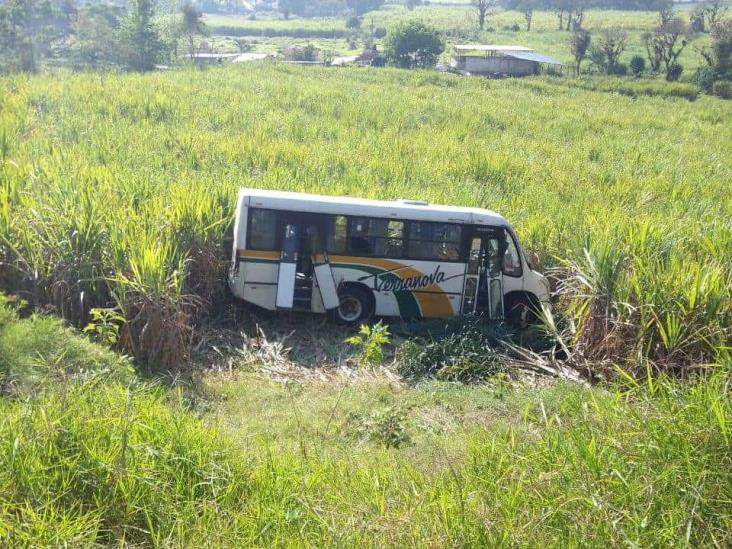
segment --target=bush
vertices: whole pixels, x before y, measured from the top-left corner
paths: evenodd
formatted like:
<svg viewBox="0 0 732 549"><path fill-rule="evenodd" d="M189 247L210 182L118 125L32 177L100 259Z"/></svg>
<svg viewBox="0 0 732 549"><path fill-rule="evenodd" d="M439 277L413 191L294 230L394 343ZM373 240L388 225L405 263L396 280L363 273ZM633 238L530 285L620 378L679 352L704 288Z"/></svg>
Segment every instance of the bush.
<svg viewBox="0 0 732 549"><path fill-rule="evenodd" d="M346 339L346 343L351 345L360 349L359 365L363 367L372 366L376 366L382 363L384 359L384 352L383 347L389 344L391 340L388 326L387 326L380 321L372 326L365 324L360 325L359 335L355 335Z"/></svg>
<svg viewBox="0 0 732 549"><path fill-rule="evenodd" d="M360 29L362 24L362 20L360 17L356 16L352 16L346 20L346 28L355 30Z"/></svg>
<svg viewBox="0 0 732 549"><path fill-rule="evenodd" d="M724 99L732 99L732 82L728 81L717 81L713 83L711 92L713 93L711 94Z"/></svg>
<svg viewBox="0 0 732 549"><path fill-rule="evenodd" d="M645 58L639 55L636 55L632 57L630 64L630 68L631 72L634 76L638 76L645 71Z"/></svg>
<svg viewBox="0 0 732 549"><path fill-rule="evenodd" d="M490 326L478 317L467 317L447 323L438 333L411 339L401 346L397 354L397 368L400 374L407 379L413 380L423 377L434 377L441 380L469 382L483 380L492 376L502 370L501 361L495 349L498 343L498 339Z"/></svg>
<svg viewBox="0 0 732 549"><path fill-rule="evenodd" d="M666 81L673 82L678 81L683 71L683 66L677 63L673 63L669 68L666 75Z"/></svg>
<svg viewBox="0 0 732 549"><path fill-rule="evenodd" d="M694 82L707 93L711 93L716 79L716 71L711 67L699 67L696 71L693 77Z"/></svg>
<svg viewBox="0 0 732 549"><path fill-rule="evenodd" d="M623 63L616 63L608 67L608 74L616 75L619 76L623 76L627 75L628 71L628 66Z"/></svg>
<svg viewBox="0 0 732 549"><path fill-rule="evenodd" d="M377 409L367 416L359 419L358 425L356 430L359 437L382 445L387 448L398 448L404 445L411 443L411 437L406 426L407 418L405 412L397 407L391 406L383 409Z"/></svg>

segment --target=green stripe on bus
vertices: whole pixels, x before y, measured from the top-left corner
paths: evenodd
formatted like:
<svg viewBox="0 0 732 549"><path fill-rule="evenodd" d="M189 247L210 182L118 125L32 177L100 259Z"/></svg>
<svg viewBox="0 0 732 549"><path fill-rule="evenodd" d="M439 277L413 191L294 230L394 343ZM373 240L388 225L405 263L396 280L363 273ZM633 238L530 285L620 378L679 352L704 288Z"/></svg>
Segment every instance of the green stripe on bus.
<svg viewBox="0 0 732 549"><path fill-rule="evenodd" d="M398 304L400 316L404 318L416 318L421 316L421 311L418 303L412 292L408 290L398 290L393 292ZM384 278L391 281L399 280L398 276L383 269L378 267L361 265L362 264L336 263L330 263L334 267L348 268L361 271L373 275L380 275Z"/></svg>

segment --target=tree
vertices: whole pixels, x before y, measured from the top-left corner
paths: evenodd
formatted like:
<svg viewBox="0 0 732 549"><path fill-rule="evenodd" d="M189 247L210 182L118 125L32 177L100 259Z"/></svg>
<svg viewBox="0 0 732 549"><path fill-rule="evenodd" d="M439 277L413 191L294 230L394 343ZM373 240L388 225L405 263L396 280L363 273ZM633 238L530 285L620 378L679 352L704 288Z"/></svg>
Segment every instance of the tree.
<svg viewBox="0 0 732 549"><path fill-rule="evenodd" d="M582 24L584 19L585 11L591 0L570 0L567 15L567 23L566 30L568 31L572 30L576 31L582 28Z"/></svg>
<svg viewBox="0 0 732 549"><path fill-rule="evenodd" d="M673 17L674 9L674 0L652 0L650 6L653 10L658 12L660 25L664 25L670 21Z"/></svg>
<svg viewBox="0 0 732 549"><path fill-rule="evenodd" d="M593 57L606 73L610 74L618 67L620 55L625 51L627 43L627 31L617 28L607 28L600 31L597 47Z"/></svg>
<svg viewBox="0 0 732 549"><path fill-rule="evenodd" d="M346 5L352 12L355 16L360 16L370 11L378 10L383 4L385 0L346 0Z"/></svg>
<svg viewBox="0 0 732 549"><path fill-rule="evenodd" d="M478 25L480 30L484 29L486 19L493 10L497 4L497 0L472 0L472 6L478 21Z"/></svg>
<svg viewBox="0 0 732 549"><path fill-rule="evenodd" d="M121 25L119 37L121 56L128 69L138 71L145 71L152 70L163 51L163 45L158 30L155 26L153 20L155 13L154 0L130 0L128 15Z"/></svg>
<svg viewBox="0 0 732 549"><path fill-rule="evenodd" d="M182 5L180 9L182 14L181 25L181 33L187 38L189 54L192 59L195 52L195 36L204 36L208 34L206 26L202 19L202 13L194 3L188 1Z"/></svg>
<svg viewBox="0 0 732 549"><path fill-rule="evenodd" d="M37 72L39 59L48 52L49 45L54 41L68 34L71 30L75 9L73 5L65 1L55 3L48 0L6 0L0 3L0 70L9 71L19 70L29 72Z"/></svg>
<svg viewBox="0 0 732 549"><path fill-rule="evenodd" d="M116 33L120 23L120 9L109 5L100 4L96 5L86 5L80 9L73 26L74 33L71 45L71 56L78 66L94 68L111 64L116 61L117 53Z"/></svg>
<svg viewBox="0 0 732 549"><path fill-rule="evenodd" d="M700 52L711 68L720 76L732 70L732 19L719 20L710 27L710 35L711 43L709 48L703 48Z"/></svg>
<svg viewBox="0 0 732 549"><path fill-rule="evenodd" d="M666 78L671 81L678 70L674 67L679 64L677 61L681 53L688 43L688 38L689 32L686 24L680 17L674 17L667 22L656 28L652 35L647 38L650 40L650 46L654 53L654 58L659 59L663 63L666 73Z"/></svg>
<svg viewBox="0 0 732 549"><path fill-rule="evenodd" d="M575 72L578 76L580 73L581 63L585 58L590 47L591 43L591 36L588 31L580 29L573 33L570 39L570 49L575 61Z"/></svg>
<svg viewBox="0 0 732 549"><path fill-rule="evenodd" d="M716 23L721 20L728 10L730 6L726 0L711 0L704 3L701 7L702 12L706 22L710 28Z"/></svg>
<svg viewBox="0 0 732 549"><path fill-rule="evenodd" d="M384 49L386 57L390 64L404 68L421 68L434 66L440 54L444 51L445 45L440 32L436 29L419 20L413 20L400 23L390 29L384 41Z"/></svg>
<svg viewBox="0 0 732 549"><path fill-rule="evenodd" d="M540 7L537 0L520 0L516 5L515 9L521 12L524 18L526 25L526 31L530 31L532 23L533 17L533 13L536 8Z"/></svg>

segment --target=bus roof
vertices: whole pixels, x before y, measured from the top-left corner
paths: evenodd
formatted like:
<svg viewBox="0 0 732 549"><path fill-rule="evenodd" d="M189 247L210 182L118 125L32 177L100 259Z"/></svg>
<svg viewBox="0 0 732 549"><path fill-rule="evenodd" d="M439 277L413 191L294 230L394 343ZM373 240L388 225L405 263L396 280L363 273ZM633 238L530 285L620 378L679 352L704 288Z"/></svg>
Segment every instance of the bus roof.
<svg viewBox="0 0 732 549"><path fill-rule="evenodd" d="M486 209L429 204L425 202L410 200L385 201L350 197L328 196L302 193L245 188L240 191L240 198L250 198L245 204L249 206L269 209L338 215L346 215L442 222L449 222L471 224L482 224L496 226L508 226L507 221L501 215Z"/></svg>

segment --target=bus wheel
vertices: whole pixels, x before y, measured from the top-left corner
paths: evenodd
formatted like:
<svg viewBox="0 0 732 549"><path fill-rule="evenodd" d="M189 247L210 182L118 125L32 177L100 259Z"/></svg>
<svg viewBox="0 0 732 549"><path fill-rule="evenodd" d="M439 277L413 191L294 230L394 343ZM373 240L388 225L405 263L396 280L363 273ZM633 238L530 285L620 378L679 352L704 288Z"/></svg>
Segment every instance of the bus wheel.
<svg viewBox="0 0 732 549"><path fill-rule="evenodd" d="M373 296L365 289L357 286L345 285L339 292L339 299L340 303L339 307L331 311L331 320L338 325L347 326L355 326L370 320L374 313L374 303Z"/></svg>
<svg viewBox="0 0 732 549"><path fill-rule="evenodd" d="M522 296L512 301L506 309L505 317L509 325L520 331L526 329L530 326L538 323L539 320L535 310L535 304L527 297Z"/></svg>

